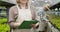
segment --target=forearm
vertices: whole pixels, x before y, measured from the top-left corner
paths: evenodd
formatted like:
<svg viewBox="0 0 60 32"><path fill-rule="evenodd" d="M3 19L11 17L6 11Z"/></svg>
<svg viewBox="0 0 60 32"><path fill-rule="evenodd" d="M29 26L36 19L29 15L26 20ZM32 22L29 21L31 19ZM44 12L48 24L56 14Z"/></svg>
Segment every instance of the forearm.
<svg viewBox="0 0 60 32"><path fill-rule="evenodd" d="M17 28L20 24L16 22L10 22L9 24L11 28Z"/></svg>

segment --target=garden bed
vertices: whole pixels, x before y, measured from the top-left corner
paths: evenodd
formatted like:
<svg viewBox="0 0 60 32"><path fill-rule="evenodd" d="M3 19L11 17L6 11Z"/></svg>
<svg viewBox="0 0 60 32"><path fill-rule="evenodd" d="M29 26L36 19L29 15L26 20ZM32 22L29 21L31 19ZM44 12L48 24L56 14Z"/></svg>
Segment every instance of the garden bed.
<svg viewBox="0 0 60 32"><path fill-rule="evenodd" d="M53 25L59 30L60 30L60 16L55 16L57 15L50 14L49 17L50 20Z"/></svg>

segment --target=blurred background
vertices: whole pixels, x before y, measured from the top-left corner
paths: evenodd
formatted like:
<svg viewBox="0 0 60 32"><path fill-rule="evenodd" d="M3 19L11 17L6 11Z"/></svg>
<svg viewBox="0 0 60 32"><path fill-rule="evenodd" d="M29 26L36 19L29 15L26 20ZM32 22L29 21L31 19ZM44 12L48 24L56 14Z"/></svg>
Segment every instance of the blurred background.
<svg viewBox="0 0 60 32"><path fill-rule="evenodd" d="M35 7L36 8L42 7L42 5L47 4L51 4L50 11L47 12L48 15L51 21L50 24L52 25L49 25L53 27L51 27L52 31L53 31L57 32L55 31L59 32L60 30L60 0L32 0L31 3L31 5ZM9 8L12 6L16 5L16 0L0 0L0 32L10 32L10 28L8 24L8 18Z"/></svg>

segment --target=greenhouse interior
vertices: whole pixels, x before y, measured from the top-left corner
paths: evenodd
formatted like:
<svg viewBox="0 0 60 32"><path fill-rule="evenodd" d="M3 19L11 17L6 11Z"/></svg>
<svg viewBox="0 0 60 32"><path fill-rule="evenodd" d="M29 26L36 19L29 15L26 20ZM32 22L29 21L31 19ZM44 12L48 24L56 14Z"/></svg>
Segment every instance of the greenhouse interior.
<svg viewBox="0 0 60 32"><path fill-rule="evenodd" d="M49 9L51 10L47 11L47 15L49 16L50 23L49 21L50 30L53 32L60 32L60 0L32 0L31 2L31 6L33 6L37 9L40 7L42 7L42 5L49 4L51 4L51 7ZM17 2L12 2L15 0L0 0L0 32L10 32L11 30L10 25L9 27L8 21L9 11L10 7L14 6L16 3ZM23 26L24 26L24 25L23 24Z"/></svg>

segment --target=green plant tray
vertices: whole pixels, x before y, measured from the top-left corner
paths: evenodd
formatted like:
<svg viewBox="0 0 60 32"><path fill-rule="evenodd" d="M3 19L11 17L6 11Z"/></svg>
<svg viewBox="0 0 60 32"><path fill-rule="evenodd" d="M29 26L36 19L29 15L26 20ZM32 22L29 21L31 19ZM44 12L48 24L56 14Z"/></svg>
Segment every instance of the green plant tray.
<svg viewBox="0 0 60 32"><path fill-rule="evenodd" d="M26 20L17 28L20 29L30 29L31 28L30 26L31 24L35 24L39 21L35 20L30 20L26 21Z"/></svg>

